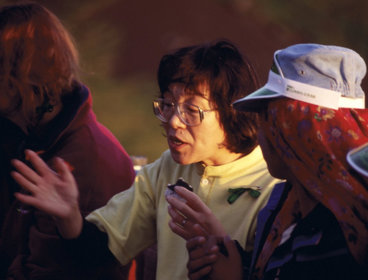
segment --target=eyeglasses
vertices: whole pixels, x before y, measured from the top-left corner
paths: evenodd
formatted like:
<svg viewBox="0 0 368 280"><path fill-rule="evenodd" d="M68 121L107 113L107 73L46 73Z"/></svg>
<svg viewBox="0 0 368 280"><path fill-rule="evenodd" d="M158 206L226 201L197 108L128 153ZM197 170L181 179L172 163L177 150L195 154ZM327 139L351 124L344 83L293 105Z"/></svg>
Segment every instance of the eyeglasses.
<svg viewBox="0 0 368 280"><path fill-rule="evenodd" d="M208 110L204 110L197 106L192 104L186 103L176 103L167 101L161 98L159 98L153 101L153 108L155 116L160 120L165 123L169 121L174 113L175 113L175 109L181 121L185 124L189 126L196 126L200 124L204 118L204 113L214 111L214 109Z"/></svg>

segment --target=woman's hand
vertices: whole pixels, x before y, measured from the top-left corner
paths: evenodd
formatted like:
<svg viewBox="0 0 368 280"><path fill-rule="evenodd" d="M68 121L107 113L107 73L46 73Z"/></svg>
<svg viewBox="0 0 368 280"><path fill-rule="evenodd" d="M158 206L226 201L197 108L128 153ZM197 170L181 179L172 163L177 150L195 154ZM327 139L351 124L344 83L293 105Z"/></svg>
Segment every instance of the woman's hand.
<svg viewBox="0 0 368 280"><path fill-rule="evenodd" d="M50 169L44 161L33 151L27 150L25 154L35 169L35 171L19 160L13 160L12 163L16 170L11 173L14 180L28 192L28 194L22 193L15 193L16 198L23 203L30 205L54 217L61 235L65 238L74 238L80 235L83 223L83 219L79 210L78 197L78 189L75 180L66 163L60 158L55 158L55 166L56 172Z"/></svg>
<svg viewBox="0 0 368 280"><path fill-rule="evenodd" d="M207 236L211 235L219 237L223 237L226 236L226 232L221 224L212 212L196 194L182 187L176 186L174 191L186 201L183 201L173 196L167 196L166 198L169 204L168 211L171 217L169 224L172 231L187 240L196 236Z"/></svg>
<svg viewBox="0 0 368 280"><path fill-rule="evenodd" d="M189 258L187 265L189 279L193 280L206 279L208 275L208 279L215 280L225 280L229 279L236 280L241 280L243 276L241 256L233 240L232 240L226 235L221 241L219 246L219 238L211 236L207 239L201 236L197 236L187 241L187 247ZM223 249L219 248L223 246L225 247Z"/></svg>
<svg viewBox="0 0 368 280"><path fill-rule="evenodd" d="M213 268L212 267L218 258L218 254L219 248L216 244L216 238L212 237L206 238L202 236L197 236L188 240L186 244L187 249L189 257L187 265L188 273L188 279L193 280L207 279L206 276L209 275Z"/></svg>
<svg viewBox="0 0 368 280"><path fill-rule="evenodd" d="M221 253L221 249L217 260L212 267L210 278L212 280L224 280L226 279L239 280L243 279L243 273L242 258L235 244L235 241L231 240L229 236L225 236L223 240L223 245L225 249L227 256Z"/></svg>

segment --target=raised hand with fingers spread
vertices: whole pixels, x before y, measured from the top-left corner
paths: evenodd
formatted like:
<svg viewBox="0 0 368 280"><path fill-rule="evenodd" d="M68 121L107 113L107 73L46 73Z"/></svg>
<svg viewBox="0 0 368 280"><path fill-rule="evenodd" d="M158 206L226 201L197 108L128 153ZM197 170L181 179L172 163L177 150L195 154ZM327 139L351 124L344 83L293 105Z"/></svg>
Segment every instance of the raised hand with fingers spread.
<svg viewBox="0 0 368 280"><path fill-rule="evenodd" d="M35 170L32 169L22 162L18 160L13 160L12 163L17 171L13 171L12 175L16 182L24 188L29 193L15 193L15 196L22 202L32 206L53 216L60 232L64 238L74 238L78 236L81 230L83 224L78 202L78 189L75 180L66 163L60 158L55 158L55 171L49 168L45 162L33 151L27 149L26 154Z"/></svg>

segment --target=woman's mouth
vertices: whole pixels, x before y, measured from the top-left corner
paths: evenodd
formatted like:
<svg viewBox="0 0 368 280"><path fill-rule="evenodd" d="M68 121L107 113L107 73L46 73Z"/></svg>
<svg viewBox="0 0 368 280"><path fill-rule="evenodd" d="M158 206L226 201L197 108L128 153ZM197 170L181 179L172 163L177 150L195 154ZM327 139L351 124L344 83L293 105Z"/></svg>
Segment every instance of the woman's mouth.
<svg viewBox="0 0 368 280"><path fill-rule="evenodd" d="M170 147L174 147L177 148L186 143L184 142L180 139L176 137L172 137L172 136L168 138L168 142Z"/></svg>

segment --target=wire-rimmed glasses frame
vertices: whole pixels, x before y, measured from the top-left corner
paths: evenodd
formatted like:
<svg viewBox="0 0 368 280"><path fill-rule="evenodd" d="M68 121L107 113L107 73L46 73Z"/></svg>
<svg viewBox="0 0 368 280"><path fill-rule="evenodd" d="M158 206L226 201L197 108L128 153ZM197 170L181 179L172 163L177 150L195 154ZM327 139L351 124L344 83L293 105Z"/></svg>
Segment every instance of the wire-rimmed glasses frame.
<svg viewBox="0 0 368 280"><path fill-rule="evenodd" d="M181 121L185 124L189 126L195 126L199 125L203 121L205 112L210 112L215 110L213 109L205 110L196 105L184 102L182 103L176 103L167 101L162 98L158 98L153 101L153 108L155 116L161 121L165 123L169 122L172 117L174 113L177 113Z"/></svg>

